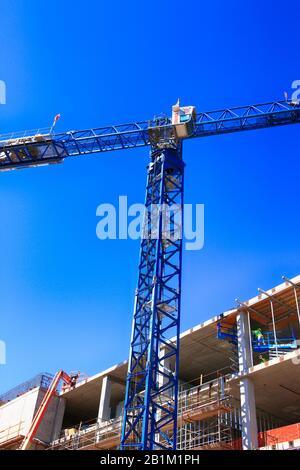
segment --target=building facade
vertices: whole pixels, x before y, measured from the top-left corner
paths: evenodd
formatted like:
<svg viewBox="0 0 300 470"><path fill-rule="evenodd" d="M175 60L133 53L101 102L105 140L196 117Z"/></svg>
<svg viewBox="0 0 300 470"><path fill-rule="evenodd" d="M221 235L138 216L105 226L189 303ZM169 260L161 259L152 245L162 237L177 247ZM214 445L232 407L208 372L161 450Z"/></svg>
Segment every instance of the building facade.
<svg viewBox="0 0 300 470"><path fill-rule="evenodd" d="M300 313L299 309L300 295L300 275L292 279L284 279L283 283L245 302L238 301L236 308L218 315L205 322L190 329L181 334L180 349L178 428L177 448L182 450L237 449L283 449L300 447ZM120 439L127 370L127 361L78 382L75 387L60 390L53 398L32 444L32 449L79 449L118 449ZM45 378L38 381L29 382L0 397L0 449L17 449L24 438L49 382ZM163 364L169 370L174 370L175 364ZM166 424L165 433L172 432Z"/></svg>

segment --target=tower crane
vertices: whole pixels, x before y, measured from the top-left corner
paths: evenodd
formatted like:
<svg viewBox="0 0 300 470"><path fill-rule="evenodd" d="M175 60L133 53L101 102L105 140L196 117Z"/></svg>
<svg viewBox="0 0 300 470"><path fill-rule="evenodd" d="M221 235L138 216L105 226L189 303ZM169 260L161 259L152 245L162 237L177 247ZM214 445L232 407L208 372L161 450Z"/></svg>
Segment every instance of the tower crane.
<svg viewBox="0 0 300 470"><path fill-rule="evenodd" d="M122 432L120 449L128 450L176 449L180 315L182 259L182 238L173 238L171 229L168 238L164 237L162 214L159 215L155 231L146 213L153 204L183 206L184 164L182 157L182 140L291 124L300 123L300 106L289 100L247 106L222 109L210 112L197 113L194 106L181 107L178 101L173 107L171 118L162 116L152 120L92 129L55 133L43 130L0 136L0 172L63 162L65 158L110 151L150 146L150 160L147 173L144 226L148 233L141 241L138 282L135 297ZM176 222L171 216L170 222L174 229ZM158 236L150 236L154 230Z"/></svg>

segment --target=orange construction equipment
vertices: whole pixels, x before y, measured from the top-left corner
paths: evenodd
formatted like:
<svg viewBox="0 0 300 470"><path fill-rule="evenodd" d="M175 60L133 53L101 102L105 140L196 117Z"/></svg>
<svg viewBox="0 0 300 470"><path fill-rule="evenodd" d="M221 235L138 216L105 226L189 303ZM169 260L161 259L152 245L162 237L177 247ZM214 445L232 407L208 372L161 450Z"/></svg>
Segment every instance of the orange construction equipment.
<svg viewBox="0 0 300 470"><path fill-rule="evenodd" d="M28 432L23 441L21 447L20 445L20 450L28 450L36 434L40 424L45 414L50 403L51 398L55 393L61 379L69 387L75 386L76 380L79 376L79 374L76 376L70 376L61 369L54 377L50 386L44 396L44 397L32 422Z"/></svg>

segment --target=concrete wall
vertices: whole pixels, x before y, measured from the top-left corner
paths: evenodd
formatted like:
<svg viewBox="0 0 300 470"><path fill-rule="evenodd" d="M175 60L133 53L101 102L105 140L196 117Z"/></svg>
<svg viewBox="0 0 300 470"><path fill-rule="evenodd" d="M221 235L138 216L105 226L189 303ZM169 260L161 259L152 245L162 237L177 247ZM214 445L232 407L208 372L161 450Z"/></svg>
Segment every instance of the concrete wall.
<svg viewBox="0 0 300 470"><path fill-rule="evenodd" d="M20 435L24 436L28 431L34 416L41 402L45 392L36 388L1 406L0 407L0 444L15 438ZM58 397L53 397L37 433L36 438L47 443L58 437L61 429L65 405L65 399Z"/></svg>
<svg viewBox="0 0 300 470"><path fill-rule="evenodd" d="M62 426L63 419L65 408L65 399L60 397L54 396L52 398L46 413L39 427L36 437L43 442L47 442L48 443L58 438L60 434ZM38 395L35 410L35 414L45 394L41 389Z"/></svg>
<svg viewBox="0 0 300 470"><path fill-rule="evenodd" d="M121 417L123 414L124 405L124 401L122 401L118 403L116 407L116 413L115 417L116 419Z"/></svg>

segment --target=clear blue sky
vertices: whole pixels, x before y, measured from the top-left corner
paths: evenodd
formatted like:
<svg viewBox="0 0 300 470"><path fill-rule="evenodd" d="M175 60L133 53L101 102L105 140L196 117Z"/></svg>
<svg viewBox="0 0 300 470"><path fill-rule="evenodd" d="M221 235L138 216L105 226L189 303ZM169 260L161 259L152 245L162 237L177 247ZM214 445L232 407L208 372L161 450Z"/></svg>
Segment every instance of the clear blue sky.
<svg viewBox="0 0 300 470"><path fill-rule="evenodd" d="M299 1L290 1L284 5L271 1L161 1L72 1L2 0L0 7L0 79L7 83L7 106L0 106L0 132L48 126L57 112L62 115L56 130L80 129L147 119L160 112L168 112L179 95L184 104L195 104L199 111L281 99L283 90L290 90L291 82L299 77ZM0 311L1 319L0 338L7 342L7 366L0 366L0 390L3 391L41 371L79 370L92 374L126 358L128 353L139 247L138 241L99 241L95 234L97 205L103 202L116 203L119 195L127 195L130 203L143 202L148 149L140 149L67 160L64 165L0 174ZM269 288L280 282L282 273L291 277L299 273L300 235L299 206L299 126L281 128L194 140L185 144L186 178L185 200L189 203L204 203L206 208L205 247L201 252L184 252L182 330L190 327L233 306L235 297L245 299L256 295L258 287Z"/></svg>

